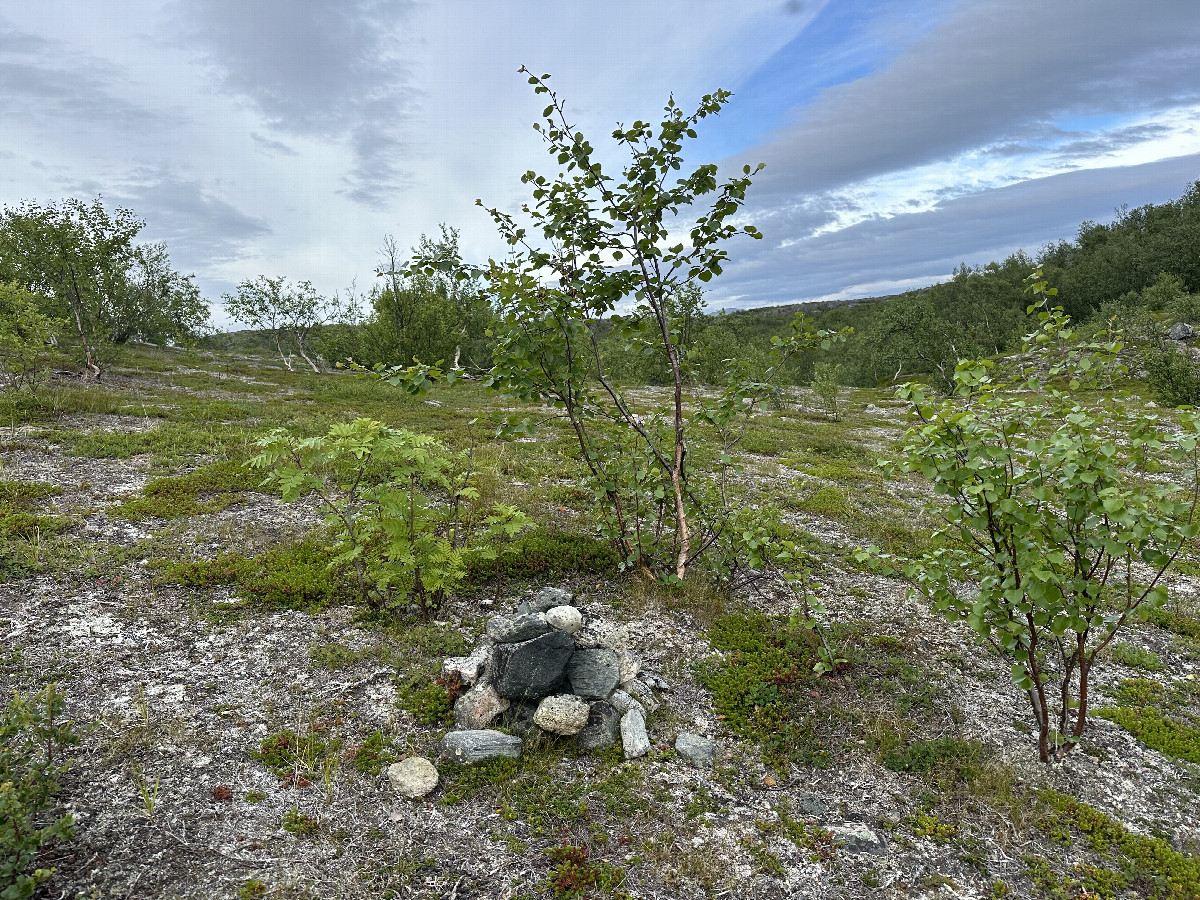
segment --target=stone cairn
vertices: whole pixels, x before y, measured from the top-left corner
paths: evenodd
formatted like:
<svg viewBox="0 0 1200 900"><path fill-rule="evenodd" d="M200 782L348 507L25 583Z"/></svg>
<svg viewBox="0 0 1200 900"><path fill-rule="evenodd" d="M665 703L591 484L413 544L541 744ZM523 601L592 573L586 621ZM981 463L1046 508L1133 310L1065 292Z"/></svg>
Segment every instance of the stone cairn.
<svg viewBox="0 0 1200 900"><path fill-rule="evenodd" d="M455 729L446 735L441 749L459 762L471 763L497 756L519 757L523 735L533 726L553 734L571 736L582 750L593 750L620 742L626 759L640 758L650 750L645 718L660 706L651 688L668 689L667 683L653 672L643 671L634 656L605 645L603 638L586 628L581 611L575 606L573 593L549 586L518 605L513 615L491 617L479 646L470 656L445 660L442 670L443 678L456 678L469 688L454 704ZM506 734L487 727L497 720L517 734Z"/></svg>
<svg viewBox="0 0 1200 900"><path fill-rule="evenodd" d="M653 690L668 691L671 687L659 674L642 669L636 657L608 645L600 632L588 628L571 592L548 586L518 605L512 615L491 617L478 647L468 656L444 660L441 680L469 687L454 703L455 728L442 741L441 752L459 762L470 764L498 757L519 758L523 740L531 729L572 737L579 749L594 750L620 743L627 760L642 757L651 749L645 718L660 707ZM425 758L412 757L390 766L388 774L396 791L414 800L432 791L438 781L437 769ZM713 764L713 743L697 735L680 733L674 746L680 756L700 768ZM514 735L487 727L495 723L508 728Z"/></svg>

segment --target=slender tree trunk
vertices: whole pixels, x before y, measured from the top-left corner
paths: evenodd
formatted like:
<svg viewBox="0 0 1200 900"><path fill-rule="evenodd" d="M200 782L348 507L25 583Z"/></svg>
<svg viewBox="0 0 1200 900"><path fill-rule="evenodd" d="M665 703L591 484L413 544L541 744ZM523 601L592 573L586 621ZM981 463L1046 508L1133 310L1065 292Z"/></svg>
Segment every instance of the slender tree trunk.
<svg viewBox="0 0 1200 900"><path fill-rule="evenodd" d="M300 331L293 332L301 356L309 365L314 373L320 373L320 369L312 359L306 353L304 347L304 342L306 335L302 335Z"/></svg>
<svg viewBox="0 0 1200 900"><path fill-rule="evenodd" d="M277 331L274 336L277 352L288 371L293 371L293 367L291 363L290 357L285 355L282 349L281 340Z"/></svg>

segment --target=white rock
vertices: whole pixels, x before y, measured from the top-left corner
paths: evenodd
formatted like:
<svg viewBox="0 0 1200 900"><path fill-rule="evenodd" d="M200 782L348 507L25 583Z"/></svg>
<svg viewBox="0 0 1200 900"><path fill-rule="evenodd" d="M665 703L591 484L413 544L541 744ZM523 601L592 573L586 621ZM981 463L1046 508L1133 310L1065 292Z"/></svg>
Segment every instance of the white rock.
<svg viewBox="0 0 1200 900"><path fill-rule="evenodd" d="M495 717L509 708L510 701L499 696L494 686L487 683L479 683L457 699L454 706L454 716L456 727L465 730L475 730L484 729Z"/></svg>
<svg viewBox="0 0 1200 900"><path fill-rule="evenodd" d="M469 656L449 658L444 661L441 670L443 676L457 675L461 682L469 685L473 684L482 676L490 659L492 648L490 644L483 644L474 650Z"/></svg>
<svg viewBox="0 0 1200 900"><path fill-rule="evenodd" d="M544 698L540 703L533 718L534 724L546 731L563 735L574 735L583 729L588 723L590 708L590 704L573 695L559 695Z"/></svg>
<svg viewBox="0 0 1200 900"><path fill-rule="evenodd" d="M640 711L633 709L623 715L620 726L622 743L624 754L627 759L639 758L649 752L650 744L646 730L644 717Z"/></svg>
<svg viewBox="0 0 1200 900"><path fill-rule="evenodd" d="M554 628L569 634L574 634L581 629L583 622L582 614L578 609L572 606L556 606L545 613L546 621Z"/></svg>
<svg viewBox="0 0 1200 900"><path fill-rule="evenodd" d="M636 678L640 671L641 667L639 660L630 653L626 651L622 651L618 653L618 660L620 675L620 681L623 683Z"/></svg>
<svg viewBox="0 0 1200 900"><path fill-rule="evenodd" d="M390 783L397 793L409 799L417 799L428 794L436 787L439 777L437 769L429 760L422 757L409 757L388 767L387 773Z"/></svg>

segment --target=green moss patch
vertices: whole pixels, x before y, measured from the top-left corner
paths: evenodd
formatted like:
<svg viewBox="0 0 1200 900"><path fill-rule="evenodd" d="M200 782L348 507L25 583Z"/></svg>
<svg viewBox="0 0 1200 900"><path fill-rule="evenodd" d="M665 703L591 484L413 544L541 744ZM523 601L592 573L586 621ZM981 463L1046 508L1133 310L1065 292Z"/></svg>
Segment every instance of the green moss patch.
<svg viewBox="0 0 1200 900"><path fill-rule="evenodd" d="M1125 729L1150 748L1179 759L1200 764L1200 729L1168 718L1152 707L1137 707L1115 706L1096 710L1095 715L1113 722Z"/></svg>
<svg viewBox="0 0 1200 900"><path fill-rule="evenodd" d="M218 511L240 501L242 492L256 490L261 479L257 474L249 471L238 461L224 460L197 469L185 475L155 479L144 488L142 496L126 500L112 511L112 515L137 520L153 517L165 519L181 518Z"/></svg>
<svg viewBox="0 0 1200 900"><path fill-rule="evenodd" d="M1148 900L1200 900L1200 860L1175 851L1165 839L1134 834L1116 820L1083 803L1051 790L1037 792L1036 798L1045 810L1037 822L1038 828L1053 840L1070 845L1080 838L1094 858L1074 865L1069 872L1059 873L1048 858L1024 856L1028 874L1034 884L1037 896L1061 900L1089 896L1113 900L1120 897L1139 897Z"/></svg>
<svg viewBox="0 0 1200 900"><path fill-rule="evenodd" d="M712 693L715 707L727 727L737 734L760 743L765 761L780 768L791 762L804 765L827 766L831 756L814 733L809 720L809 692L815 679L812 668L817 658L817 638L801 624L753 611L721 616L707 633L710 644L723 655L702 661L696 668L700 683Z"/></svg>
<svg viewBox="0 0 1200 900"><path fill-rule="evenodd" d="M280 547L253 558L230 552L219 553L215 559L166 564L161 575L163 580L191 587L204 588L227 584L236 585L240 595L252 604L313 611L337 603L352 602L354 593L330 566L331 552L318 541L306 540Z"/></svg>

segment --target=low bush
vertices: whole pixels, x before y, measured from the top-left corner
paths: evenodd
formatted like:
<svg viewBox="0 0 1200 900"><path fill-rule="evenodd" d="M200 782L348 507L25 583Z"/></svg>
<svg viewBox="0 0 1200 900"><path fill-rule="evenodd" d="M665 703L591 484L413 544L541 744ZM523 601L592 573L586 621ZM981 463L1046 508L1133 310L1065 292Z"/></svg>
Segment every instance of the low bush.
<svg viewBox="0 0 1200 900"><path fill-rule="evenodd" d="M34 696L15 695L0 713L0 899L9 900L31 897L38 886L51 877L53 870L37 867L37 856L44 846L56 840L70 840L73 836L73 816L55 817L47 814L52 799L59 789L58 777L68 768L67 762L56 756L61 749L77 742L78 737L70 723L63 723L64 694L52 683Z"/></svg>

